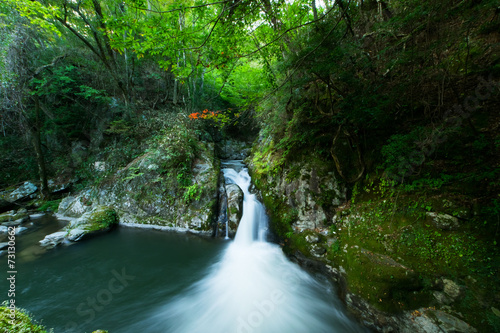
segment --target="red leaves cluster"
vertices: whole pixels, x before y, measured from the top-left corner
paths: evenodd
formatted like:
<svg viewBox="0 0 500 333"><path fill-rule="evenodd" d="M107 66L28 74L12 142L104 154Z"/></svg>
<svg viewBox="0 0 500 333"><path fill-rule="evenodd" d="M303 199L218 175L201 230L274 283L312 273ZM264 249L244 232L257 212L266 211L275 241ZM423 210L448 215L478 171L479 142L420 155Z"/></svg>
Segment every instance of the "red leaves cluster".
<svg viewBox="0 0 500 333"><path fill-rule="evenodd" d="M190 119L206 119L215 118L219 112L219 111L214 112L206 109L201 112L201 113L199 112L191 113L189 116Z"/></svg>

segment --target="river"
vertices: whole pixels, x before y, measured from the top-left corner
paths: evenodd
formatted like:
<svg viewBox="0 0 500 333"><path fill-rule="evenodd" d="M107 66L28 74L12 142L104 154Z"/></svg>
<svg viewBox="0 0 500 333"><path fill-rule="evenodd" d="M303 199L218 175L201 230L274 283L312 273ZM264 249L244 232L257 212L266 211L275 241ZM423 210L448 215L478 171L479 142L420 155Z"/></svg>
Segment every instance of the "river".
<svg viewBox="0 0 500 333"><path fill-rule="evenodd" d="M192 235L120 227L115 232L100 236L88 241L53 250L38 256L21 256L17 263L16 304L31 311L36 318L43 318L43 324L54 329L54 333L65 332L91 332L99 328L109 330L110 333L163 332L271 333L288 332L306 333L333 332L362 332L367 331L347 315L343 305L335 295L335 288L329 283L313 277L285 257L280 247L267 241L267 219L264 207L249 190L250 177L241 164L233 162L230 168L223 169L226 181L238 184L244 193L243 215L234 241L205 238ZM2 291L8 289L5 280L1 282ZM59 223L54 220L44 224Z"/></svg>

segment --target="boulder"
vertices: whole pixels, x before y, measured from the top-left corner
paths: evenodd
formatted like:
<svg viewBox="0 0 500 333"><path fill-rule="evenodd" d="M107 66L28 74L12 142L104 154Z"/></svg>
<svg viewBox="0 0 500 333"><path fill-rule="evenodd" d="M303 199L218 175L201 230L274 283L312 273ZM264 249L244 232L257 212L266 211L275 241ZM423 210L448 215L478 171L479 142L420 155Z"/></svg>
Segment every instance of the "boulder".
<svg viewBox="0 0 500 333"><path fill-rule="evenodd" d="M76 199L61 202L58 213L71 216L78 216L93 209L97 204L112 207L116 210L122 222L130 224L147 224L164 226L183 231L189 230L208 233L212 232L217 213L219 163L214 157L213 144L199 143L197 154L192 163L190 185L180 185L176 175L165 169L172 157L160 146L150 150L145 154L137 158L114 175L112 180L93 190L88 202L86 210L81 209L82 203L73 203Z"/></svg>
<svg viewBox="0 0 500 333"><path fill-rule="evenodd" d="M452 299L455 300L459 298L463 293L463 289L457 284L453 281L448 279L442 279L443 288L443 292L447 295Z"/></svg>
<svg viewBox="0 0 500 333"><path fill-rule="evenodd" d="M452 315L441 310L427 309L419 309L407 314L407 318L411 321L411 325L408 321L407 325L411 327L411 331L416 332L431 332L440 333L444 332L463 333L475 333L477 330L462 320Z"/></svg>
<svg viewBox="0 0 500 333"><path fill-rule="evenodd" d="M90 189L75 196L69 196L64 198L60 203L58 209L58 214L69 217L79 217L88 212L92 211L93 207L92 195Z"/></svg>
<svg viewBox="0 0 500 333"><path fill-rule="evenodd" d="M25 182L24 184L13 191L4 195L4 199L9 202L11 202L22 201L32 197L34 193L38 190L37 186L30 182Z"/></svg>
<svg viewBox="0 0 500 333"><path fill-rule="evenodd" d="M235 184L227 184L225 188L227 195L227 206L229 226L231 232L236 232L242 216L243 212L243 192L239 186Z"/></svg>
<svg viewBox="0 0 500 333"><path fill-rule="evenodd" d="M460 225L458 220L457 218L447 214L441 213L431 212L427 212L426 214L431 220L437 229L438 228L442 230L454 230L458 229Z"/></svg>
<svg viewBox="0 0 500 333"><path fill-rule="evenodd" d="M48 235L42 240L40 241L40 245L43 247L52 248L57 246L63 242L67 233L66 231L60 231Z"/></svg>
<svg viewBox="0 0 500 333"><path fill-rule="evenodd" d="M97 206L91 211L86 213L79 218L71 221L70 224L60 231L49 235L44 238L44 240L40 241L41 246L52 248L66 241L72 242L76 242L97 234L109 231L118 224L118 217L115 210L106 206Z"/></svg>
<svg viewBox="0 0 500 333"><path fill-rule="evenodd" d="M106 206L97 206L91 211L86 213L79 218L70 222L66 229L68 233L66 237L69 240L75 242L95 234L108 231L110 230L118 224L118 217L115 210Z"/></svg>

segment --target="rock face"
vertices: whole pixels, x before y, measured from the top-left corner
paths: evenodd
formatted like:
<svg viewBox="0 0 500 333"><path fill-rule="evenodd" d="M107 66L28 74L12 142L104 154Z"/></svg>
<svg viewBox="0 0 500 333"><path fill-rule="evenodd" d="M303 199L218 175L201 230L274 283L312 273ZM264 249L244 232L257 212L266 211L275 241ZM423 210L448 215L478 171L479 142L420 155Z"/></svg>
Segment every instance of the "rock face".
<svg viewBox="0 0 500 333"><path fill-rule="evenodd" d="M266 201L266 197L272 197L272 201L281 201L293 210L296 214L296 218L293 224L293 228L298 231L321 229L326 230L326 226L332 222L333 216L329 216L323 207L326 205L332 207L340 206L346 200L346 188L337 181L333 172L325 170L321 166L308 163L299 168L299 165L292 164L284 168L282 175L279 177L274 177L269 174L265 175L266 185L266 190L264 194L264 201ZM255 170L255 166L251 162L249 168Z"/></svg>
<svg viewBox="0 0 500 333"><path fill-rule="evenodd" d="M395 208L388 205L384 197L378 198L379 193L369 192L370 186L364 185L365 197L357 197L354 193L360 188L353 187L352 200L348 201L346 185L334 171L335 165L322 160L314 153L303 153L302 159L292 158L284 164L282 152L274 147L272 138L261 137L261 141L254 148L252 157L247 159L254 183L262 193L262 198L271 217L270 226L280 238L285 251L291 258L307 269L322 273L338 283L340 294L347 306L367 327L379 332L406 332L411 333L437 332L450 333L455 332L470 333L478 331L466 322L475 323L468 314L461 313L460 307L471 294L470 283L455 277L446 276L446 271L441 271L437 280L422 277L427 268L414 263L418 259L409 252L400 251L415 246L425 248L421 243L416 246L413 215L388 216L387 211ZM459 220L453 216L441 213L427 212L424 224L439 239L460 230Z"/></svg>
<svg viewBox="0 0 500 333"><path fill-rule="evenodd" d="M113 178L101 186L64 199L60 203L58 213L65 216L78 217L94 210L98 205L113 207L117 212L122 223L137 224L149 224L170 227L181 230L189 230L211 233L217 210L217 180L220 166L214 155L214 148L212 144L200 144L198 155L193 160L191 167L191 186L179 187L176 179L179 175L173 175L161 167L172 157L163 155L161 149L152 150L137 158L124 168L118 171Z"/></svg>
<svg viewBox="0 0 500 333"><path fill-rule="evenodd" d="M218 152L218 156L222 159L229 160L242 160L246 158L250 153L251 145L245 142L233 140L226 140L220 147Z"/></svg>
<svg viewBox="0 0 500 333"><path fill-rule="evenodd" d="M225 190L227 194L227 206L229 225L229 231L235 234L243 213L243 196L244 196L243 192L239 186L235 184L229 184L225 186Z"/></svg>
<svg viewBox="0 0 500 333"><path fill-rule="evenodd" d="M71 221L69 225L62 230L48 235L40 242L41 246L52 248L66 241L75 242L88 238L97 234L109 231L118 224L118 217L115 210L106 206L96 206L94 209L84 214L79 218Z"/></svg>

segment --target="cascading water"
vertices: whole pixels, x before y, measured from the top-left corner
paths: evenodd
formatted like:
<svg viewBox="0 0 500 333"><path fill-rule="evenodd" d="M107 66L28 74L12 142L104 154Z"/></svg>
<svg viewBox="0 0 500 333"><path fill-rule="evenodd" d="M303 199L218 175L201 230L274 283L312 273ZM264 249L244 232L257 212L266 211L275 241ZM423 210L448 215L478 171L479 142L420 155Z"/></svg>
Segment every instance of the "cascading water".
<svg viewBox="0 0 500 333"><path fill-rule="evenodd" d="M259 202L254 194L249 193L250 177L245 168L238 172L233 169L223 169L227 183L236 183L244 192L243 214L234 240L224 252L219 262L212 266L207 276L195 284L180 297L167 304L150 318L141 323L139 327L145 332L177 332L194 333L199 332L234 333L250 333L264 332L268 333L293 332L301 333L312 332L362 332L366 330L346 316L341 303L327 284L320 283L287 259L279 246L266 242L267 218L263 205Z"/></svg>

